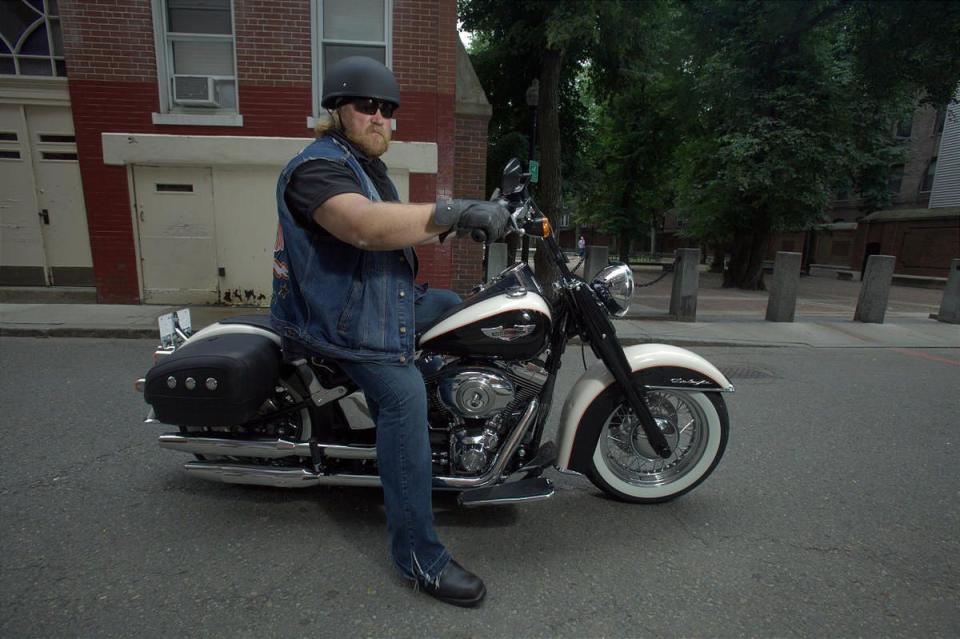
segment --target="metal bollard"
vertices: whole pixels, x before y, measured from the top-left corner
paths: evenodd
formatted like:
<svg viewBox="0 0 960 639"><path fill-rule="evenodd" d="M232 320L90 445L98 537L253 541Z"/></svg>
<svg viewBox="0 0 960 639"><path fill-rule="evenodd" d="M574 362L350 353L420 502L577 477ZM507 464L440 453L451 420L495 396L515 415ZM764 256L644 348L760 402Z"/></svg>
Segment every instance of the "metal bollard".
<svg viewBox="0 0 960 639"><path fill-rule="evenodd" d="M607 246L585 246L584 278L588 283L596 276L599 271L608 266L609 260L609 250Z"/></svg>
<svg viewBox="0 0 960 639"><path fill-rule="evenodd" d="M766 320L776 322L793 322L795 317L796 299L801 266L802 254L797 252L777 252L776 254L772 279L766 312Z"/></svg>
<svg viewBox="0 0 960 639"><path fill-rule="evenodd" d="M889 295L896 257L887 255L872 255L868 258L863 276L857 305L854 316L854 320L866 323L883 323Z"/></svg>
<svg viewBox="0 0 960 639"><path fill-rule="evenodd" d="M696 321L697 298L699 281L699 265L700 249L677 249L678 263L675 267L669 313L672 319L684 321Z"/></svg>
<svg viewBox="0 0 960 639"><path fill-rule="evenodd" d="M942 322L956 324L960 324L960 259L951 259L947 281L939 311L934 318Z"/></svg>
<svg viewBox="0 0 960 639"><path fill-rule="evenodd" d="M507 267L508 262L507 257L508 252L506 243L496 242L489 245L489 250L487 266L487 271L485 275L486 282L492 279Z"/></svg>

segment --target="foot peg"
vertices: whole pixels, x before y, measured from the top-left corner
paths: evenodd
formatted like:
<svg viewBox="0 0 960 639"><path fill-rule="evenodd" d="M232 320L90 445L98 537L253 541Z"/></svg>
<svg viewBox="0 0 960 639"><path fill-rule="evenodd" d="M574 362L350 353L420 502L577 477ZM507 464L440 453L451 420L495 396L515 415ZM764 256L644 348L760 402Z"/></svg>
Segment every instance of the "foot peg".
<svg viewBox="0 0 960 639"><path fill-rule="evenodd" d="M545 468L554 464L557 457L557 447L553 441L547 441L541 445L534 457L524 464L517 472L523 472L527 473L527 479L532 478L540 475Z"/></svg>

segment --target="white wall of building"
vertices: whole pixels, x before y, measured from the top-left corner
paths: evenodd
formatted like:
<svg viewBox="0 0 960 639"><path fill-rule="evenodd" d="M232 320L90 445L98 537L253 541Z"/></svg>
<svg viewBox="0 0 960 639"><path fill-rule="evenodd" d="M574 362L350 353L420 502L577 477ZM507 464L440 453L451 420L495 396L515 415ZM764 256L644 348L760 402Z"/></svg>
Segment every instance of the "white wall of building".
<svg viewBox="0 0 960 639"><path fill-rule="evenodd" d="M278 172L311 139L226 136L191 136L109 133L103 135L104 163L131 167L132 212L140 259L141 298L148 303L218 303L264 306L270 304L272 253L276 235L277 219L275 194ZM437 144L394 142L383 158L404 202L409 200L409 181L411 173L437 173ZM213 212L201 210L205 205Z"/></svg>
<svg viewBox="0 0 960 639"><path fill-rule="evenodd" d="M953 102L949 105L944 124L937 160L937 164L928 207L933 208L960 206L960 91L958 91Z"/></svg>

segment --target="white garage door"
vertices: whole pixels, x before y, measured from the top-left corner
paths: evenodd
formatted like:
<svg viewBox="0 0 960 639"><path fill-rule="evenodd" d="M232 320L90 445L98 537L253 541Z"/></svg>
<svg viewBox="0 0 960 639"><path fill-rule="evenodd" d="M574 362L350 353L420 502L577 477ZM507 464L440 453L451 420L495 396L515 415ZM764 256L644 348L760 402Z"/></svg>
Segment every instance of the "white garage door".
<svg viewBox="0 0 960 639"><path fill-rule="evenodd" d="M71 113L67 106L30 106L3 104L0 108L0 283L7 285L41 285L90 286L94 284L92 261L76 144Z"/></svg>
<svg viewBox="0 0 960 639"><path fill-rule="evenodd" d="M177 303L212 304L218 301L218 281L211 173L210 167L191 168L135 166L133 170L144 301L148 303Z"/></svg>

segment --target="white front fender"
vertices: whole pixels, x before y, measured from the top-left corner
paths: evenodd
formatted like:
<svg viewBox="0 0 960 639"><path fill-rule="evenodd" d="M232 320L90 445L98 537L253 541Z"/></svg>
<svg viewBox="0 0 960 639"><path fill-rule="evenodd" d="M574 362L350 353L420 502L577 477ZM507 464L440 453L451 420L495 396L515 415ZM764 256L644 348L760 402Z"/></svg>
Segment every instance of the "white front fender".
<svg viewBox="0 0 960 639"><path fill-rule="evenodd" d="M658 344L643 344L624 348L625 355L633 371L658 368L684 369L700 375L713 382L710 389L700 388L681 376L670 379L673 383L662 386L693 392L705 390L731 392L735 389L724 375L714 366L702 357L688 350L674 346ZM568 469L578 431L583 417L591 403L608 387L615 382L614 376L602 361L598 361L581 376L574 385L563 406L557 436L558 453L556 465L560 470ZM596 443L590 442L591 447Z"/></svg>

